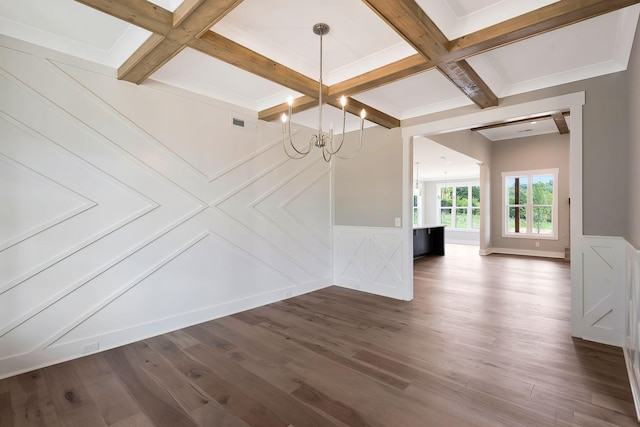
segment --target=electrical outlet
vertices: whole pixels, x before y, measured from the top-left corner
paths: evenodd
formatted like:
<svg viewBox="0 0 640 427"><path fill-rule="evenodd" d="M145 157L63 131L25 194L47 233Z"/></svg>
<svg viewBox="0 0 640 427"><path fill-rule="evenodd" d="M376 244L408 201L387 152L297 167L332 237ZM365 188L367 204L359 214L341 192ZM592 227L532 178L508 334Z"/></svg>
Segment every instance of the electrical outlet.
<svg viewBox="0 0 640 427"><path fill-rule="evenodd" d="M97 352L99 349L99 342L95 342L95 343L88 344L83 346L82 351L83 354L87 354Z"/></svg>
<svg viewBox="0 0 640 427"><path fill-rule="evenodd" d="M395 226L397 227L401 227L401 218L397 217L395 219Z"/></svg>
<svg viewBox="0 0 640 427"><path fill-rule="evenodd" d="M539 247L540 246L540 242L536 241L535 243L535 247Z"/></svg>
<svg viewBox="0 0 640 427"><path fill-rule="evenodd" d="M285 291L285 298L289 298L292 297L292 291Z"/></svg>

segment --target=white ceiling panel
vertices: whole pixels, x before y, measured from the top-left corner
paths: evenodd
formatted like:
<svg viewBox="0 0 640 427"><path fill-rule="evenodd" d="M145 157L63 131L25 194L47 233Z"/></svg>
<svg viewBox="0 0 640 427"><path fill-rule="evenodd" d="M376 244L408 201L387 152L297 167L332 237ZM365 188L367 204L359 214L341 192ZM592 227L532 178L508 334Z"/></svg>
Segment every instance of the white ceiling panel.
<svg viewBox="0 0 640 427"><path fill-rule="evenodd" d="M479 161L435 142L425 137L414 137L413 150L414 163L413 180L415 181L417 175L419 181L443 181L446 173L446 179L465 179L478 178L480 172L479 165Z"/></svg>
<svg viewBox="0 0 640 427"><path fill-rule="evenodd" d="M217 99L252 110L258 111L286 101L289 95L297 98L300 94L282 86L235 67L226 63L188 48L187 47L151 76L153 80Z"/></svg>
<svg viewBox="0 0 640 427"><path fill-rule="evenodd" d="M499 97L507 96L624 70L627 66L631 45L627 42L630 34L635 34L640 6L636 5L630 8L604 15L512 44L468 59L469 63Z"/></svg>
<svg viewBox="0 0 640 427"><path fill-rule="evenodd" d="M112 67L116 67L126 60L150 34L146 31L76 2L67 0L47 0L46 4L40 0L0 0L0 33L27 42Z"/></svg>
<svg viewBox="0 0 640 427"><path fill-rule="evenodd" d="M493 128L477 131L491 141L497 141L511 139L518 137L525 137L553 133L557 133L558 130L553 119L549 118L545 119L539 119L524 123L520 123L507 126ZM571 121L568 115L565 120L570 130Z"/></svg>
<svg viewBox="0 0 640 427"><path fill-rule="evenodd" d="M526 13L556 2L560 0L529 0L525 1L519 0L415 0L449 40L454 39Z"/></svg>
<svg viewBox="0 0 640 427"><path fill-rule="evenodd" d="M394 82L354 96L357 100L394 116L401 120L472 104L470 100L465 95L437 70L431 70L411 77Z"/></svg>
<svg viewBox="0 0 640 427"><path fill-rule="evenodd" d="M330 31L323 39L323 73L324 82L330 85L414 54L415 50L408 45L373 12L360 1L330 0L317 1L313 0L245 0L211 29L216 32L250 49L316 80L319 76L320 37L313 33L313 25L324 22L330 26Z"/></svg>

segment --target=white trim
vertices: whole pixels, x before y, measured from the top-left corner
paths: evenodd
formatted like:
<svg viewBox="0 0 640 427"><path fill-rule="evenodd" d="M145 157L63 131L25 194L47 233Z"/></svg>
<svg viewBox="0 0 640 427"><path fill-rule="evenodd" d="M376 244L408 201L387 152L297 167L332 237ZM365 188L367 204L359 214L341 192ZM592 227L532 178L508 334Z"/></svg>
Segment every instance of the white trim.
<svg viewBox="0 0 640 427"><path fill-rule="evenodd" d="M624 358L635 407L636 411L636 417L640 422L640 336L638 332L640 316L640 250L635 249L629 242L626 242L626 253L625 260L626 264L625 273L625 321L626 325L625 330L625 337L623 349Z"/></svg>
<svg viewBox="0 0 640 427"><path fill-rule="evenodd" d="M406 279L403 274L406 261L403 256L406 252L407 241L405 240L403 230L395 227L373 227L334 225L334 285L398 299L405 299L404 286Z"/></svg>
<svg viewBox="0 0 640 427"><path fill-rule="evenodd" d="M639 378L635 374L633 363L626 349L623 353L631 390L632 392L632 396L636 413L636 420L640 423L640 389Z"/></svg>
<svg viewBox="0 0 640 427"><path fill-rule="evenodd" d="M565 253L563 252L539 251L533 250L518 249L510 248L488 248L483 251L482 255L499 254L536 257L555 258L564 259Z"/></svg>
<svg viewBox="0 0 640 427"><path fill-rule="evenodd" d="M436 225L443 225L441 222L442 215L441 213L442 209L451 208L451 225L448 226L447 230L453 231L474 232L480 232L479 228L475 229L471 227L463 228L454 227L456 214L455 210L459 208L462 209L467 209L467 220L470 221L470 225L473 226L473 209L478 209L480 214L481 206L472 206L472 188L477 186L481 189L480 181L478 180L464 180L447 182L447 187L452 187L453 189L466 187L468 190L468 201L467 206L459 206L456 204L456 200L455 190L452 196L452 207L442 206L442 201L440 197L442 188L445 188L445 181L439 181L435 182L436 192L436 202L435 206L436 214ZM482 194L479 199L482 200Z"/></svg>
<svg viewBox="0 0 640 427"><path fill-rule="evenodd" d="M559 168L550 168L550 169L515 171L504 171L501 175L501 196L501 223L502 237L506 238L525 239L558 240L558 190L559 186L558 182L559 172ZM552 205L552 234L548 235L542 234L536 234L531 231L533 223L533 197L532 193L533 185L532 181L534 176L542 176L545 175L554 175L554 187ZM531 178L531 185L527 185L527 203L525 206L527 218L532 218L532 220L527 222L527 231L524 233L513 233L508 231L507 213L508 207L507 199L508 188L505 184L506 179L514 177L523 177Z"/></svg>
<svg viewBox="0 0 640 427"><path fill-rule="evenodd" d="M404 280L402 284L401 295L403 300L411 301L414 295L413 276L413 192L413 138L405 136L403 131L403 151L402 206L402 217L404 220L402 223L402 231L404 243L403 256L403 264L402 268Z"/></svg>
<svg viewBox="0 0 640 427"><path fill-rule="evenodd" d="M412 148L411 141L414 136L429 136L459 130L469 129L475 126L519 116L525 117L534 113L570 108L572 129L569 135L570 139L570 190L571 206L570 210L571 226L571 248L580 248L583 229L583 202L582 187L583 167L582 163L583 155L583 106L585 102L585 91L522 103L477 111L467 114L406 127L402 129L404 145L403 168L405 177L412 169ZM572 336L581 336L582 329L581 320L575 313L579 313L582 302L582 262L580 250L571 250L572 313L572 320L571 331ZM403 193L403 206L408 207L410 203L408 192L411 181L405 179ZM483 237L486 232L485 228L481 226L481 240L480 253L486 252L486 247L490 247L490 241L484 241ZM407 277L405 288L413 290L412 275ZM411 241L410 230L406 229L407 242ZM481 167L481 182L483 182L483 167ZM403 217L408 219L408 212L403 212ZM481 217L487 211L481 210ZM481 202L481 207L487 205Z"/></svg>

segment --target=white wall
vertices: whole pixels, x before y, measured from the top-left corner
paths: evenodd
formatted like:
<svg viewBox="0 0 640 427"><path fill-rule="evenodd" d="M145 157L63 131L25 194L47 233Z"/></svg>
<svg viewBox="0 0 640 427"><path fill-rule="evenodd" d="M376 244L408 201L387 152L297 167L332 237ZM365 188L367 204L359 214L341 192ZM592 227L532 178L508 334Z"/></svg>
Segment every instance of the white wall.
<svg viewBox="0 0 640 427"><path fill-rule="evenodd" d="M0 180L0 378L82 355L320 288L331 284L331 169L319 156L297 161L286 160L279 143L280 127L256 121L247 111L234 111L232 107L151 84L138 86L15 48L0 46ZM232 117L244 118L251 126L244 129L230 125ZM308 141L309 134L298 135Z"/></svg>

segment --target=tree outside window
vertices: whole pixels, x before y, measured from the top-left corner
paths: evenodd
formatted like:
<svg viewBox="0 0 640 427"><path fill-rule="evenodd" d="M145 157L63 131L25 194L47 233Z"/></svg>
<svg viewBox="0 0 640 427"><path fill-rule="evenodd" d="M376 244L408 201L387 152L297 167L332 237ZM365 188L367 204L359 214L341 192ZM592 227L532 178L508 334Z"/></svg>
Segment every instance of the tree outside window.
<svg viewBox="0 0 640 427"><path fill-rule="evenodd" d="M439 224L443 225L451 229L480 229L480 186L476 183L471 184L458 184L443 186L439 186Z"/></svg>
<svg viewBox="0 0 640 427"><path fill-rule="evenodd" d="M551 238L557 238L557 195L558 169L546 170L514 172L503 173L503 177L505 208L505 216L503 236L520 237Z"/></svg>

